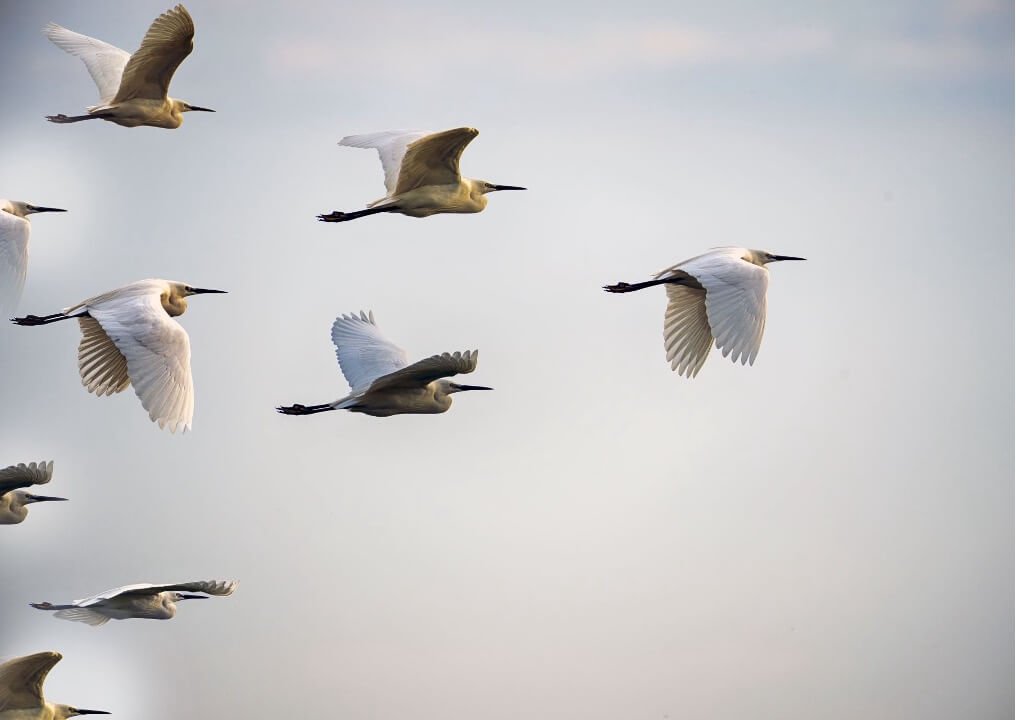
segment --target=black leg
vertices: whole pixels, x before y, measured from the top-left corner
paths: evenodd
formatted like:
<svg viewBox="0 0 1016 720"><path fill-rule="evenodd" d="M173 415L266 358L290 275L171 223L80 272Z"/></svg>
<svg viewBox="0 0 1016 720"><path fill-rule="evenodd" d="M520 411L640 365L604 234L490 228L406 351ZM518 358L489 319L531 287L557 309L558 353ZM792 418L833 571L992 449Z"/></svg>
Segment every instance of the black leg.
<svg viewBox="0 0 1016 720"><path fill-rule="evenodd" d="M275 409L280 413L290 415L306 415L335 410L338 409L329 404L325 404L306 406L299 404L295 404L290 406L280 406Z"/></svg>
<svg viewBox="0 0 1016 720"><path fill-rule="evenodd" d="M386 207L370 208L360 211L348 212L334 211L326 215L324 214L316 216L321 221L334 223L347 221L379 213L388 212L397 212L398 208L391 206L384 206Z"/></svg>
<svg viewBox="0 0 1016 720"><path fill-rule="evenodd" d="M103 115L96 114L94 115L90 114L77 116L67 116L62 114L51 116L46 116L46 119L51 122L61 124L73 123L93 119L104 119Z"/></svg>
<svg viewBox="0 0 1016 720"><path fill-rule="evenodd" d="M23 326L36 326L43 325L79 317L87 316L87 312L76 315L66 315L62 313L55 313L47 316L40 316L30 315L23 317L10 319L13 323Z"/></svg>
<svg viewBox="0 0 1016 720"><path fill-rule="evenodd" d="M662 284L681 284L685 281L681 278L665 278L654 280L631 284L622 282L612 285L602 286L606 292L619 293L631 292Z"/></svg>

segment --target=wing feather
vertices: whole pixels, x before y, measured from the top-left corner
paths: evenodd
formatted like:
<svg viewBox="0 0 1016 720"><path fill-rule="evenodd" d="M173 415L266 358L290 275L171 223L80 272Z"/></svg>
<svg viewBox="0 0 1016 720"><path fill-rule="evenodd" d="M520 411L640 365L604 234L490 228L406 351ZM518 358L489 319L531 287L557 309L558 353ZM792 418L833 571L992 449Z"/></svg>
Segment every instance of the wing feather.
<svg viewBox="0 0 1016 720"><path fill-rule="evenodd" d="M366 391L375 380L407 366L409 362L406 352L385 337L377 326L372 311L367 313L362 311L358 314L342 315L337 318L332 326L331 337L336 349L336 355L341 369L354 394Z"/></svg>
<svg viewBox="0 0 1016 720"><path fill-rule="evenodd" d="M473 372L477 366L478 350L435 355L407 366L397 371L379 378L370 385L370 391L400 387L419 387L440 378Z"/></svg>
<svg viewBox="0 0 1016 720"><path fill-rule="evenodd" d="M343 146L377 150L380 159L385 173L385 185L388 195L393 195L399 178L400 168L409 145L419 139L431 134L427 131L395 130L343 137L339 144Z"/></svg>
<svg viewBox="0 0 1016 720"><path fill-rule="evenodd" d="M53 469L53 461L45 461L38 463L34 462L27 464L21 463L0 469L0 495L15 489L50 483L52 477Z"/></svg>
<svg viewBox="0 0 1016 720"><path fill-rule="evenodd" d="M0 311L6 315L16 310L22 294L27 273L29 251L30 221L0 209Z"/></svg>
<svg viewBox="0 0 1016 720"><path fill-rule="evenodd" d="M0 665L0 711L37 710L43 705L43 684L47 675L54 665L62 659L62 654L55 652L42 652L13 659Z"/></svg>
<svg viewBox="0 0 1016 720"><path fill-rule="evenodd" d="M44 32L50 41L65 51L81 59L99 90L101 105L107 104L113 100L120 86L125 67L131 57L130 53L100 40L74 32L51 22L44 28Z"/></svg>
<svg viewBox="0 0 1016 720"><path fill-rule="evenodd" d="M127 360L103 329L99 322L91 317L79 317L78 321L82 334L78 351L78 365L82 383L91 393L102 396L118 393L126 389L130 384Z"/></svg>
<svg viewBox="0 0 1016 720"><path fill-rule="evenodd" d="M396 196L422 186L454 184L460 183L459 161L464 148L479 134L477 129L469 127L462 127L431 134L412 142L408 147L402 161L395 191Z"/></svg>
<svg viewBox="0 0 1016 720"><path fill-rule="evenodd" d="M54 617L64 620L84 623L94 627L101 626L108 622L110 618L94 610L86 608L66 608L55 612Z"/></svg>
<svg viewBox="0 0 1016 720"><path fill-rule="evenodd" d="M696 273L696 277L706 289L705 305L710 326L718 347L724 356L742 364L753 364L761 343L765 327L768 272L765 268L740 259L732 261L728 259L724 262L713 263Z"/></svg>
<svg viewBox="0 0 1016 720"><path fill-rule="evenodd" d="M181 63L193 50L194 23L184 5L178 5L156 18L146 33L139 48L126 63L119 88L113 101L117 103L136 98L161 100L166 98L172 77Z"/></svg>
<svg viewBox="0 0 1016 720"><path fill-rule="evenodd" d="M705 306L705 293L702 289L680 285L668 284L666 288L668 299L664 322L664 342L667 359L678 374L690 378L695 377L705 362L713 341Z"/></svg>

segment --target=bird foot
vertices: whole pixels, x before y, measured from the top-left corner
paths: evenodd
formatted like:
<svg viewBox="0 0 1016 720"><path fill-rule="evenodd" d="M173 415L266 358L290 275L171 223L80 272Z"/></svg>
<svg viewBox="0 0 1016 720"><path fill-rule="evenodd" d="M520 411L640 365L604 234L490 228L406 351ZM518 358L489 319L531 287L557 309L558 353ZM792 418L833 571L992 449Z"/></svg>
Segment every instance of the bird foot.
<svg viewBox="0 0 1016 720"><path fill-rule="evenodd" d="M73 122L69 117L64 114L59 114L51 116L46 116L47 120L54 123L64 123Z"/></svg>
<svg viewBox="0 0 1016 720"><path fill-rule="evenodd" d="M317 220L324 222L342 222L348 220L347 213L339 211L334 211L328 214L322 214L317 216Z"/></svg>
<svg viewBox="0 0 1016 720"><path fill-rule="evenodd" d="M12 318L11 321L20 326L37 326L46 324L52 319L33 315L28 315L28 316L17 318Z"/></svg>
<svg viewBox="0 0 1016 720"><path fill-rule="evenodd" d="M306 406L299 404L295 404L290 406L280 406L276 408L278 413L290 415L298 415L305 414Z"/></svg>
<svg viewBox="0 0 1016 720"><path fill-rule="evenodd" d="M603 290L609 292L616 293L627 292L631 285L625 282L620 282L613 285L609 285L603 286Z"/></svg>
<svg viewBox="0 0 1016 720"><path fill-rule="evenodd" d="M42 610L47 610L53 607L52 603L48 602L42 602L38 603L30 603L31 607Z"/></svg>

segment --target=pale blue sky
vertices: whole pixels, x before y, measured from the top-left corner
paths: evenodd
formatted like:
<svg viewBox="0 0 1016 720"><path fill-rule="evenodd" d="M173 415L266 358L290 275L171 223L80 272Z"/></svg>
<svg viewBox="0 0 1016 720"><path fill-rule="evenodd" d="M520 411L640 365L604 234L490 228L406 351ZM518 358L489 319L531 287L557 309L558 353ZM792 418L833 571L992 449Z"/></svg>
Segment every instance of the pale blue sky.
<svg viewBox="0 0 1016 720"><path fill-rule="evenodd" d="M96 95L84 67L38 32L48 20L133 50L162 3L3 2L0 59L6 66L0 195L71 210L34 220L31 268L21 311L45 314L135 279L159 276L231 291L195 299L181 322L191 335L197 403L193 432L181 437L157 431L130 392L111 399L88 396L77 377L75 327L0 328L0 464L54 459L53 493L73 501L34 508L24 525L4 529L0 589L0 657L53 648L67 655L46 684L51 698L132 718L297 717L325 710L335 717L426 720L548 718L1000 718L1013 716L1013 8L1002 1L569 3L252 2L192 0L197 47L174 78L173 95L219 112L189 115L179 131L45 123L44 114L80 112ZM694 382L671 373L661 343L664 292L609 296L600 285L634 280L716 245L746 245L810 259L773 267L766 337L754 368L734 366L714 353ZM497 391L458 396L450 413L436 417L276 416L275 404L332 400L346 390L327 335L335 315L364 308L413 356L479 347L476 381ZM315 222L317 212L354 209L384 193L376 156L335 145L342 135L394 128L441 129L469 124L482 131L462 159L465 174L531 189L493 196L484 214L427 218L375 217L336 227ZM235 597L183 606L173 622L62 623L27 607L28 601L73 599L128 582L238 577Z"/></svg>

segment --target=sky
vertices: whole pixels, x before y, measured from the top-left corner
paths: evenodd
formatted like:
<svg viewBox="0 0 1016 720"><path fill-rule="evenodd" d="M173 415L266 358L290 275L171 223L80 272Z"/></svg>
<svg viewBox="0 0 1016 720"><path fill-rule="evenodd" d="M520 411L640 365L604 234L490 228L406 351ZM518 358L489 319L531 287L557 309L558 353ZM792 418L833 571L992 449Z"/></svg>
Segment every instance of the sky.
<svg viewBox="0 0 1016 720"><path fill-rule="evenodd" d="M193 298L181 322L191 337L196 403L193 431L175 436L150 423L132 392L96 399L79 385L74 324L0 330L0 465L53 459L54 479L45 491L72 501L34 506L24 524L0 528L0 658L56 649L65 655L45 685L49 699L149 720L220 717L397 719L918 718L1013 717L1014 430L1013 5L995 0L801 2L453 3L190 0L196 48L174 76L171 95L218 112L189 114L177 131L89 122L58 127L43 116L80 113L98 97L83 64L49 43L39 30L51 21L133 51L163 3L0 1L0 61L5 65L0 196L70 211L33 217L30 268L20 313L46 314L134 280L158 276L230 292ZM809 258L771 267L767 331L754 367L734 365L715 351L694 381L671 373L662 349L663 290L607 295L602 284L646 279L655 271L723 244ZM459 395L446 415L373 418L343 412L290 418L272 411L279 404L328 402L346 393L328 335L335 316L364 309L413 357L479 348L479 366L467 381L496 391ZM463 174L530 190L495 194L483 214L424 218L377 216L338 226L316 222L317 213L358 209L384 192L376 154L336 145L344 135L398 128L439 130L466 125L481 131L462 157ZM100 629L56 620L26 604L67 601L126 583L238 578L234 597L182 604L175 620L112 622Z"/></svg>

